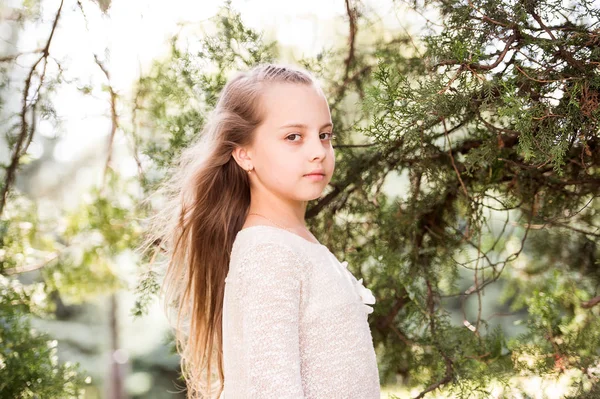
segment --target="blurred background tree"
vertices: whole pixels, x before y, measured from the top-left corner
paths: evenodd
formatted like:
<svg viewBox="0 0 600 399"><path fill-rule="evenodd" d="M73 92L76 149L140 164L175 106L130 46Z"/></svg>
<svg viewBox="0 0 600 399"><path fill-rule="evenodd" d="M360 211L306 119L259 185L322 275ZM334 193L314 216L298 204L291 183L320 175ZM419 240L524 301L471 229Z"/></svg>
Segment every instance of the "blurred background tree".
<svg viewBox="0 0 600 399"><path fill-rule="evenodd" d="M389 11L382 14L370 1L340 1L344 15L334 21L346 28L343 39L309 57L249 26L228 1L214 17L199 24L181 24L165 55L158 57L127 92L119 89L110 52L91 51L86 57L96 73L89 81L76 80L51 46L64 12L77 16L83 32L115 6L109 2L49 2L51 29L40 50L22 54L9 48L0 60L4 75L1 93L7 153L2 156L4 175L0 208L2 224L0 378L0 397L75 397L88 380L85 397L167 397L179 373L168 335L145 354L131 355L124 347L129 335L140 341L151 332L139 321L152 314L163 265L159 245L153 255L141 260L133 253L144 230L143 218L161 205L152 193L169 172L173 157L199 132L230 74L266 61L295 62L316 73L329 100L336 133L336 174L321 198L310 203L306 216L310 229L371 289L378 300L370 319L384 390L422 398L438 393L455 397L517 397L550 385L556 394L590 398L597 396L600 359L598 228L600 46L599 11L591 1L469 1L389 2ZM35 156L36 137L45 131L64 132L57 108L63 100L55 94L64 86L73 87L84 97L102 98L107 135L98 143L104 147L79 163L93 162L101 173L75 175L93 182L70 207L52 206L36 188L34 177L53 164L44 156ZM13 9L13 36L26 21L42 20L45 3L27 2ZM403 25L389 30L388 17L422 20L415 34ZM66 347L62 359L96 359L80 368L56 360L57 345ZM34 321L46 333L38 335L28 327Z"/></svg>

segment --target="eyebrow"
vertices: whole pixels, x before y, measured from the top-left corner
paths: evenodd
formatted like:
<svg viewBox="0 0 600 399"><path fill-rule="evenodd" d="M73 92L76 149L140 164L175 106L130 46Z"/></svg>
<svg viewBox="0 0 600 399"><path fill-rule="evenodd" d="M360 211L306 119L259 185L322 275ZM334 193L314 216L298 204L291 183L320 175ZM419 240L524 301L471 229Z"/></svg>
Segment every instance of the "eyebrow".
<svg viewBox="0 0 600 399"><path fill-rule="evenodd" d="M308 127L307 125L299 123L289 123L291 124L287 124L280 127L280 129L291 128L300 128L307 129ZM333 127L333 124L329 122L325 124L318 130L328 127Z"/></svg>

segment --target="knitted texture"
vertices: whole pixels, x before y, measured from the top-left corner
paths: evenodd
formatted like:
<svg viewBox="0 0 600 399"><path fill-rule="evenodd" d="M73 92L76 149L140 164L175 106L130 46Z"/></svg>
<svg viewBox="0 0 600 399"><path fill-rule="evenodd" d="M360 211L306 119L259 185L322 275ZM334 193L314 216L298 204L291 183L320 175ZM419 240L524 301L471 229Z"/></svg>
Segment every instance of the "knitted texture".
<svg viewBox="0 0 600 399"><path fill-rule="evenodd" d="M377 362L367 318L372 309L367 303L374 304L374 296L346 269L347 262L340 263L326 246L309 241L298 235L280 228L261 225L248 227L238 232L233 245L224 294L223 327L224 390L221 399L240 398L380 398L380 387Z"/></svg>

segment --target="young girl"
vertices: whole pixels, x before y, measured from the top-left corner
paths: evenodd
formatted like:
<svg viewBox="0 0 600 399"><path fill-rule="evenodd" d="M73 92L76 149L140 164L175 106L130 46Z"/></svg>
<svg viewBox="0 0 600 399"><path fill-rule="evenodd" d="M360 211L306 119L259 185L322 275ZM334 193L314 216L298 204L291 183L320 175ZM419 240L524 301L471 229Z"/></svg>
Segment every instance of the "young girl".
<svg viewBox="0 0 600 399"><path fill-rule="evenodd" d="M177 306L176 341L188 390L188 398L380 398L380 388L377 362L367 318L375 299L335 256L308 231L304 219L307 203L320 197L332 177L335 166L330 109L317 80L305 69L277 64L264 64L233 77L223 88L216 106L198 140L182 153L177 169L167 186L174 202L166 207L161 223L168 222L165 234L155 233L153 241L167 246L168 266L163 286L167 306Z"/></svg>

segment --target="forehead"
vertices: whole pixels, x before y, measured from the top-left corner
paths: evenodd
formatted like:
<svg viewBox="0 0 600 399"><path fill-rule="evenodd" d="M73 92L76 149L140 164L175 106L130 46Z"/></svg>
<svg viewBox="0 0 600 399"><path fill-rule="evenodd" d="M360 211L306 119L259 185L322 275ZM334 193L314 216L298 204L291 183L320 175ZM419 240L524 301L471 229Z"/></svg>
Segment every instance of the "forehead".
<svg viewBox="0 0 600 399"><path fill-rule="evenodd" d="M299 123L304 124L310 127L319 127L331 120L329 108L327 101L321 90L313 85L309 85L293 83L275 83L267 86L261 96L261 105L263 109L264 120L262 124L271 127L277 127L291 123Z"/></svg>

